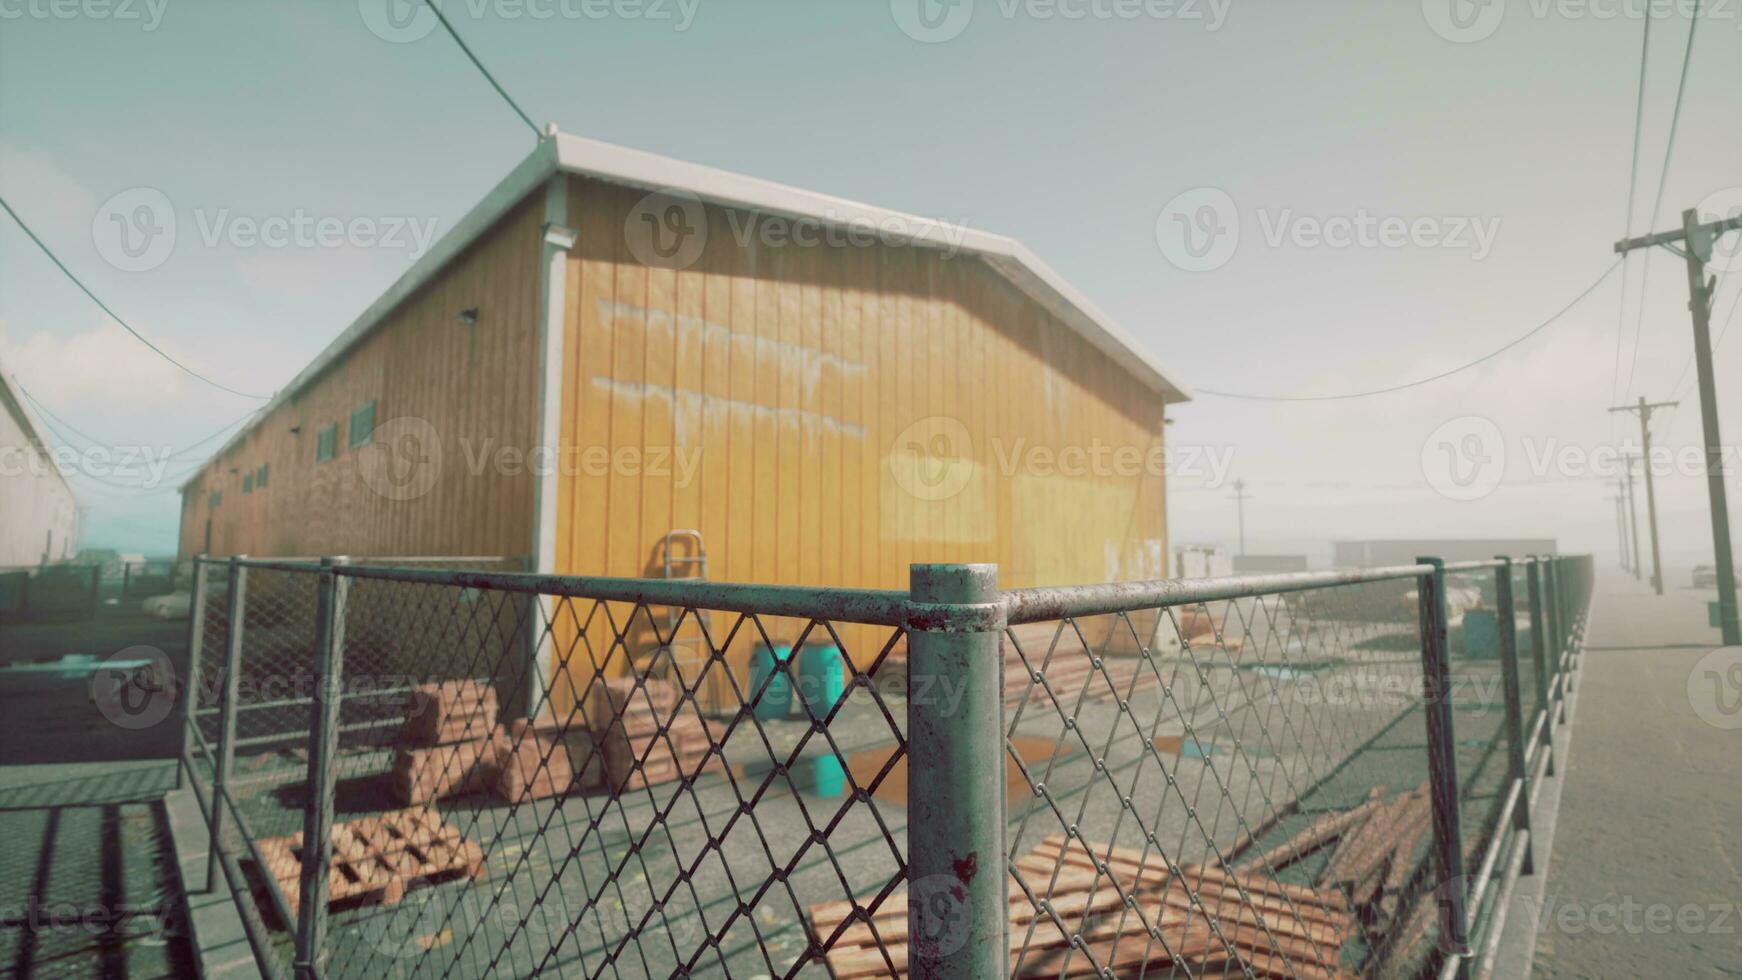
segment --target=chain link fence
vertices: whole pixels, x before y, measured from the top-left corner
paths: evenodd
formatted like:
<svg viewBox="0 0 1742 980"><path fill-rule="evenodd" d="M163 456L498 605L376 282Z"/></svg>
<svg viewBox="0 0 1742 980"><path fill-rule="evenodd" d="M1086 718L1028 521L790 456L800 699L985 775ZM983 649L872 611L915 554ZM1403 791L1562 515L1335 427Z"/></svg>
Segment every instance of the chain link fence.
<svg viewBox="0 0 1742 980"><path fill-rule="evenodd" d="M911 592L556 577L390 563L202 562L196 575L199 691L187 758L262 963L271 975L668 977L1075 976L1406 977L1481 973L1510 880L1529 870L1529 786L1549 760L1547 735L1570 679L1590 588L1589 560L1529 560L1001 592L991 566L916 566Z"/></svg>

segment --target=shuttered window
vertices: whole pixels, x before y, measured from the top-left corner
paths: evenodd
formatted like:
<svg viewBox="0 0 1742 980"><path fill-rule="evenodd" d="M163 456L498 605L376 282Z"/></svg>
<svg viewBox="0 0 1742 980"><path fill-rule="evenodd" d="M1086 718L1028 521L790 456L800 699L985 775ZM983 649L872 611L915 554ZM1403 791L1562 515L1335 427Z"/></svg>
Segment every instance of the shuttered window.
<svg viewBox="0 0 1742 980"><path fill-rule="evenodd" d="M375 424L376 403L372 400L357 407L351 414L349 426L349 447L354 448L366 445L372 441Z"/></svg>
<svg viewBox="0 0 1742 980"><path fill-rule="evenodd" d="M337 423L332 423L320 429L317 435L317 445L316 449L317 463L332 460L336 456L337 438Z"/></svg>

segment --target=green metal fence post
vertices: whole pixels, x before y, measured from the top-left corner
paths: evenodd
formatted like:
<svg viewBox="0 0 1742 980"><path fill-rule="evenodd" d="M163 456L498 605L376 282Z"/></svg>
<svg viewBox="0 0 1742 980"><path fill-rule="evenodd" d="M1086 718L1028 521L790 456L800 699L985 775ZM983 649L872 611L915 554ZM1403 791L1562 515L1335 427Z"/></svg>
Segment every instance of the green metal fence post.
<svg viewBox="0 0 1742 980"><path fill-rule="evenodd" d="M1527 835L1520 873L1534 874L1533 850L1528 837L1531 829L1530 794L1522 687L1519 669L1516 628L1517 610L1513 578L1514 570L1513 560L1508 556L1499 556L1502 565L1496 571L1496 601L1503 674L1511 779L1520 786L1520 796L1514 810L1514 830Z"/></svg>
<svg viewBox="0 0 1742 980"><path fill-rule="evenodd" d="M322 558L319 578L316 631L317 680L311 707L309 750L298 914L293 965L295 980L319 980L322 974L321 955L325 942L328 908L328 874L332 852L331 834L336 786L336 755L342 697L345 608L348 581L336 575L336 566L344 562L343 558Z"/></svg>
<svg viewBox="0 0 1742 980"><path fill-rule="evenodd" d="M93 620L100 616L101 604L101 592L102 564L96 564L91 567L90 594L90 615Z"/></svg>
<svg viewBox="0 0 1742 980"><path fill-rule="evenodd" d="M1003 980L1008 970L1008 885L1004 841L1006 796L1001 645L1003 614L995 564L930 564L910 567L910 598L920 611L909 627L908 773L909 789L909 918L912 976L921 980Z"/></svg>
<svg viewBox="0 0 1742 980"><path fill-rule="evenodd" d="M207 893L214 890L220 873L222 820L225 809L227 786L233 763L239 678L245 631L247 569L239 561L243 556L233 556L228 571L227 642L223 667L218 734L213 765L212 812L208 821L210 844L206 886Z"/></svg>
<svg viewBox="0 0 1742 980"><path fill-rule="evenodd" d="M191 769L195 744L193 727L197 722L197 709L201 686L202 659L207 591L206 569L204 563L204 553L194 556L189 617L187 678L183 698L182 755L188 765L177 767L177 789L183 788L184 769Z"/></svg>
<svg viewBox="0 0 1742 980"><path fill-rule="evenodd" d="M1432 805L1437 897L1440 907L1440 951L1459 960L1458 976L1468 977L1471 952L1468 933L1467 900L1457 765L1447 631L1444 560L1434 557L1420 557L1416 563L1434 566L1432 572L1419 576L1418 593L1422 655L1424 709L1426 721L1430 792Z"/></svg>
<svg viewBox="0 0 1742 980"><path fill-rule="evenodd" d="M1541 740L1544 751L1548 753L1545 775L1554 776L1552 705L1550 699L1550 681L1547 654L1548 641L1545 632L1546 628L1543 598L1543 560L1541 556L1531 556L1528 579L1528 595L1532 654L1535 666L1537 697L1537 717L1542 718Z"/></svg>

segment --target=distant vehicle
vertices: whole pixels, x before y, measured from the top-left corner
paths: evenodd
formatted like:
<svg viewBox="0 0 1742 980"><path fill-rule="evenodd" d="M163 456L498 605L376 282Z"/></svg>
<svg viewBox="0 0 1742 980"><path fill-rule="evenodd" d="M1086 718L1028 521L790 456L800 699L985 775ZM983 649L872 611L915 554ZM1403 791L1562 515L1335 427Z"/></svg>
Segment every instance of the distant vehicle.
<svg viewBox="0 0 1742 980"><path fill-rule="evenodd" d="M1713 566L1705 565L1695 566L1692 574L1693 588L1717 588L1717 572Z"/></svg>

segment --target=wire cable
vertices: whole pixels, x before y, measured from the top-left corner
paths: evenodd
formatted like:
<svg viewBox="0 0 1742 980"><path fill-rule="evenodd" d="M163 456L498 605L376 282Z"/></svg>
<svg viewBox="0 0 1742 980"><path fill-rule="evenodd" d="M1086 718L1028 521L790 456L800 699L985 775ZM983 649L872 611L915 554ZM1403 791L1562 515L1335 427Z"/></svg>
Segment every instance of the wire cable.
<svg viewBox="0 0 1742 980"><path fill-rule="evenodd" d="M1618 257L1599 277L1553 315L1504 345L1476 359L1452 369L1424 378L1374 390L1327 395L1305 395L1295 396L1242 393L1206 388L1194 388L1197 393L1229 399L1274 402L1313 402L1350 400L1389 394L1433 383L1463 372L1494 359L1537 335L1562 318L1608 279L1623 263Z"/></svg>
<svg viewBox="0 0 1742 980"><path fill-rule="evenodd" d="M26 388L21 384L17 384L18 389L34 407L48 419L93 446L111 449L119 448L117 444L98 439L80 430L50 410ZM255 409L235 419L211 434L195 442L174 451L163 457L165 461L181 457L207 444L258 414L259 409ZM62 434L63 441L71 442Z"/></svg>
<svg viewBox="0 0 1742 980"><path fill-rule="evenodd" d="M187 374L213 387L238 396L264 401L271 397L241 391L222 384L198 372L171 356L141 334L92 292L48 247L0 195L0 205L18 226L55 266L101 309L136 339L163 359Z"/></svg>
<svg viewBox="0 0 1742 980"><path fill-rule="evenodd" d="M1652 18L1651 8L1647 7L1645 14L1636 106L1634 130L1623 237L1624 241L1632 238L1633 218L1636 201L1649 56ZM1625 319L1627 295L1626 275L1624 270L1617 319L1615 352L1610 401L1615 403L1620 390L1621 360L1625 337Z"/></svg>
<svg viewBox="0 0 1742 980"><path fill-rule="evenodd" d="M1689 74L1692 53L1701 11L1701 0L1694 0L1682 65L1665 150L1664 162L1651 213L1649 228L1655 230L1657 226L1674 152ZM1635 326L1633 349L1627 374L1626 394L1631 397L1633 390L1638 357L1642 338L1645 309L1643 298L1647 292L1653 249L1648 249L1642 265L1641 302Z"/></svg>
<svg viewBox="0 0 1742 980"><path fill-rule="evenodd" d="M433 12L449 35L500 96L533 132L536 138L542 139L543 133L539 128L506 91L461 37L442 12L438 4L431 0L425 0L426 4Z"/></svg>

